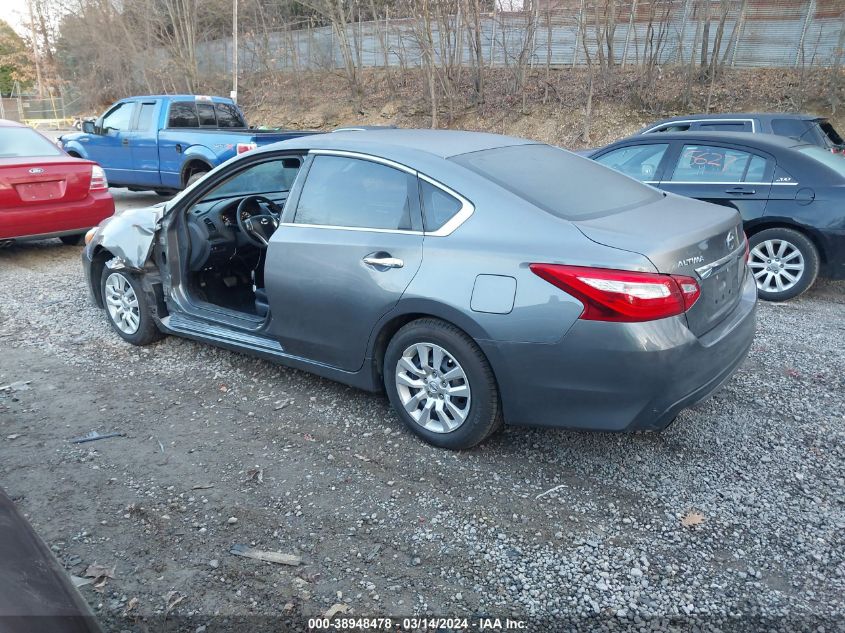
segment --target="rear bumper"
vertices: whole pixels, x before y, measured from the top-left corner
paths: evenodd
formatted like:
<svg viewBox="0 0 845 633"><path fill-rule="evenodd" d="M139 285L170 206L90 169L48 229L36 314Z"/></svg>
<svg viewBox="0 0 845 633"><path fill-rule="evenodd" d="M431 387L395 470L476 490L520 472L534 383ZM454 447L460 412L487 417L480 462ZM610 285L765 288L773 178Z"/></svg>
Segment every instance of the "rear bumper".
<svg viewBox="0 0 845 633"><path fill-rule="evenodd" d="M114 201L108 190L91 192L84 200L72 202L55 202L47 204L29 205L11 208L0 208L0 240L32 240L84 232L114 213Z"/></svg>
<svg viewBox="0 0 845 633"><path fill-rule="evenodd" d="M553 345L478 341L493 365L499 384L505 419L508 424L611 431L660 430L668 425L683 408L693 405L718 389L734 372L747 356L755 333L756 287L749 273L745 281L742 298L731 314L715 329L699 338L689 331L682 316L646 323L623 324L578 320L560 342Z"/></svg>

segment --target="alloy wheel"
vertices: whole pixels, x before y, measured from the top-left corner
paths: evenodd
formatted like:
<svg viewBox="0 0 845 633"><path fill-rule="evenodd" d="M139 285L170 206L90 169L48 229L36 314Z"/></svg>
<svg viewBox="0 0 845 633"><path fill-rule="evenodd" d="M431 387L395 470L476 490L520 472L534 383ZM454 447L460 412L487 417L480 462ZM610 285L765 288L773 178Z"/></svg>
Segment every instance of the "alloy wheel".
<svg viewBox="0 0 845 633"><path fill-rule="evenodd" d="M471 405L471 389L466 373L456 358L441 346L431 343L421 342L410 346L404 351L395 368L395 383L402 405L414 421L427 430L436 433L449 433L455 431L466 421Z"/></svg>
<svg viewBox="0 0 845 633"><path fill-rule="evenodd" d="M801 252L794 244L782 239L769 239L758 244L750 251L749 266L754 276L758 289L766 292L777 293L789 290L799 282L805 270L804 258Z"/></svg>
<svg viewBox="0 0 845 633"><path fill-rule="evenodd" d="M124 275L116 272L110 274L107 278L104 286L105 294L104 300L111 319L120 331L128 335L133 335L138 331L140 324L140 311L138 299L134 290Z"/></svg>

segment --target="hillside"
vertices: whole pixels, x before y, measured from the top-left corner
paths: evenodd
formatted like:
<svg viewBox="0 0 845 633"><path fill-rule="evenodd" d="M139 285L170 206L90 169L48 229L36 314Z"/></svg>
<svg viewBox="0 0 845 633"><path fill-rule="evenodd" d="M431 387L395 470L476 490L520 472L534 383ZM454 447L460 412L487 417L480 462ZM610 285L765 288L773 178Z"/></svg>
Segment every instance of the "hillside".
<svg viewBox="0 0 845 633"><path fill-rule="evenodd" d="M496 72L487 84L485 102L477 106L458 94L449 101L438 104L439 126L495 132L531 138L575 149L601 145L634 132L649 122L668 116L705 111L709 94L711 112L746 111L807 111L830 117L836 128L845 132L845 106L833 113L833 76L830 70L786 70L782 69L732 70L712 86L688 81L685 71L673 70L659 74L651 87L641 87L633 73L618 69L607 83L596 78L589 139L583 139L587 76L585 69L554 69L547 80L542 70L534 73L527 81L523 99L498 97L508 91L502 89L511 78L507 70ZM351 98L343 76L329 72L251 77L241 93L241 103L254 124L299 128L326 129L350 125L395 125L403 127L431 127L431 112L419 73L407 70L401 75L394 69L390 87L383 71L370 71L364 78L366 88L360 101ZM845 88L841 70L835 97L841 105L845 100ZM225 94L225 80L221 77L220 92Z"/></svg>

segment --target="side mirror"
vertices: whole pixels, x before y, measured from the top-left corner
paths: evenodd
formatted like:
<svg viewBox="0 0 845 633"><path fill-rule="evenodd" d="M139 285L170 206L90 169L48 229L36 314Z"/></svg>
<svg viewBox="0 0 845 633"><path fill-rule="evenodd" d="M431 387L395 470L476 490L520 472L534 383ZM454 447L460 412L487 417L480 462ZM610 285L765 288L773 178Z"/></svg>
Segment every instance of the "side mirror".
<svg viewBox="0 0 845 633"><path fill-rule="evenodd" d="M94 121L88 120L82 121L82 131L87 134L96 134L96 127Z"/></svg>

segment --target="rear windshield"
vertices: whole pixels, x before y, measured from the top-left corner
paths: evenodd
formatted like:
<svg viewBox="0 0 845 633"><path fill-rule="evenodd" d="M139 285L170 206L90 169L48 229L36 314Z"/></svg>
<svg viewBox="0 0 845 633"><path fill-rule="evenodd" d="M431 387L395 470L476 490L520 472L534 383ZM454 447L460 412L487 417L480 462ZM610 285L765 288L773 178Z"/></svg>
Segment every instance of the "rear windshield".
<svg viewBox="0 0 845 633"><path fill-rule="evenodd" d="M771 124L773 133L777 135L789 137L818 145L825 145L826 143L821 134L816 121L800 119L774 119Z"/></svg>
<svg viewBox="0 0 845 633"><path fill-rule="evenodd" d="M845 178L845 157L839 154L834 153L816 146L808 146L798 149L798 151L812 157L832 169L841 176Z"/></svg>
<svg viewBox="0 0 845 633"><path fill-rule="evenodd" d="M533 144L497 148L455 156L449 159L468 168L540 208L556 216L569 220L583 219L602 215L659 199L661 193L613 170L555 147L541 144Z"/></svg>
<svg viewBox="0 0 845 633"><path fill-rule="evenodd" d="M168 122L168 127L173 128L198 127L221 128L245 128L246 124L237 107L232 104L224 103L198 102L173 102L170 106Z"/></svg>
<svg viewBox="0 0 845 633"><path fill-rule="evenodd" d="M29 128L23 127L0 127L0 158L55 156L63 154L59 148L39 133Z"/></svg>

